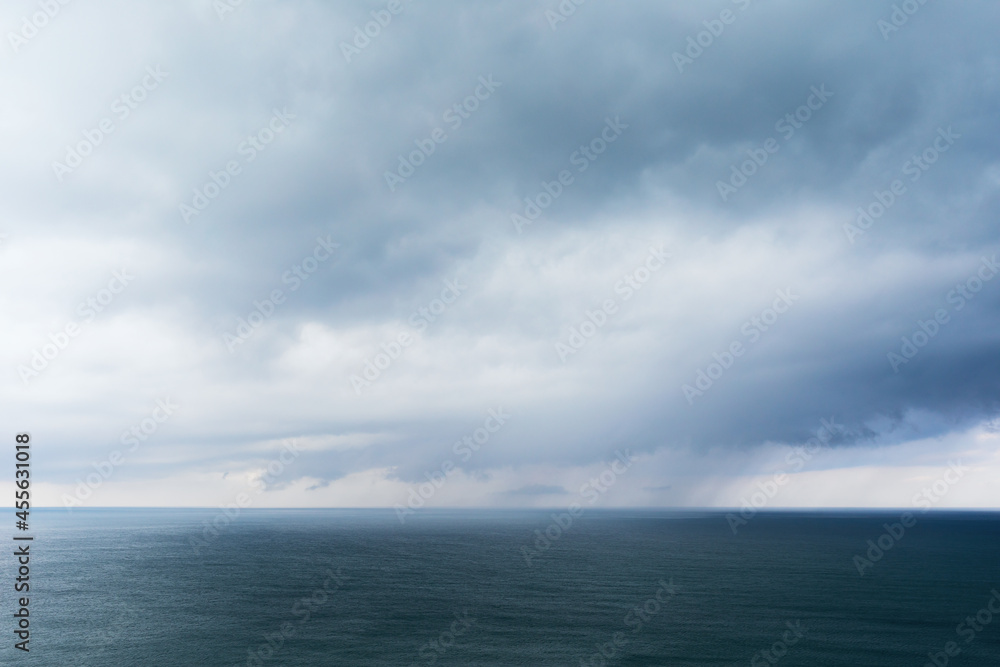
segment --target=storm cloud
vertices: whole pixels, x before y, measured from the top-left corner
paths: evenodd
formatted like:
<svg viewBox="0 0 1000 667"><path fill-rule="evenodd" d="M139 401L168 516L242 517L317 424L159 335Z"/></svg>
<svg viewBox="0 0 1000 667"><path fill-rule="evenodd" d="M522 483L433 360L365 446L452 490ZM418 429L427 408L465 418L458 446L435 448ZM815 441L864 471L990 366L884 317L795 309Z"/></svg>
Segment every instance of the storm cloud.
<svg viewBox="0 0 1000 667"><path fill-rule="evenodd" d="M815 437L823 419L840 425L802 474L825 475L823 494L788 494L788 504L849 504L835 489L860 468L885 479L883 488L861 483L863 504L908 505L900 486L960 455L989 473L998 462L1000 271L1000 51L994 35L1000 11L993 3L718 1L708 3L608 2L323 2L38 3L18 0L4 7L0 262L3 279L2 411L9 431L29 431L38 443L37 484L58 507L96 471L90 504L220 504L262 473L290 439L300 450L261 505L392 505L451 463L431 504L508 505L561 502L626 448L640 461L606 497L611 505L737 505L740 479L780 469L785 453ZM969 483L954 502L968 506L996 505L988 484ZM125 458L104 476L99 466L116 450ZM153 412L167 398L178 406L168 415Z"/></svg>

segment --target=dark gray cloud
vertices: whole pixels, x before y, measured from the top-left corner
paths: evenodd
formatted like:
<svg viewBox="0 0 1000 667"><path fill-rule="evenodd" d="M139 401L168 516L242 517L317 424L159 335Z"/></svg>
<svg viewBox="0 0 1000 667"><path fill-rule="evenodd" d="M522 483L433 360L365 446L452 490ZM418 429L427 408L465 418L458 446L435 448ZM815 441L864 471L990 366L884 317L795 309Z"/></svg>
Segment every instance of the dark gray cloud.
<svg viewBox="0 0 1000 667"><path fill-rule="evenodd" d="M60 454L49 463L53 482L71 482L168 394L183 405L120 472L121 479L206 475L265 466L279 440L295 437L308 444L281 488L302 477L316 494L362 474L413 484L448 460L469 480L510 485L487 492L522 496L553 487L531 471L540 466L597 466L625 446L637 452L740 450L804 441L832 414L845 426L835 445L885 446L962 432L1000 412L998 376L1000 280L989 280L959 307L953 292L998 253L1000 56L993 36L999 9L989 2L924 5L886 39L877 22L890 19L893 3L714 2L706 5L586 2L553 30L545 13L558 3L411 3L347 62L341 49L384 3L347 8L316 2L250 2L220 19L209 2L192 1L168 7L129 3L69 6L25 46L4 53L4 222L0 264L11 286L2 305L14 322L5 335L5 409L39 426ZM137 277L38 377L23 383L18 371L126 264ZM61 182L51 166L108 116L116 128ZM111 105L157 65L170 74L124 119ZM941 308L948 318L910 360L893 367L890 357ZM234 159L241 168L204 210L185 221L178 207L192 202ZM515 415L467 458L460 446L499 405ZM510 220L557 183L564 169L573 179L520 234ZM385 178L437 131L447 138L392 190ZM689 402L684 392L736 341L746 351ZM231 353L225 341L276 289L284 297ZM579 351L558 352L608 298L617 306ZM725 11L734 18L679 70L676 58ZM791 290L799 298L765 330L750 323L775 301L775 290ZM672 255L638 290L622 287L645 263L652 245ZM277 109L289 123L250 161L247 140L266 129ZM895 179L903 188L862 233L844 228L890 192ZM340 244L332 256L295 282L320 238ZM762 153L768 158L723 198L718 185ZM352 383L381 352L391 361L359 392ZM580 157L610 123L620 129L594 159ZM454 301L435 313L446 280L464 285ZM34 7L23 3L3 10L11 26ZM812 100L807 120L786 120ZM392 355L400 333L413 341Z"/></svg>
<svg viewBox="0 0 1000 667"><path fill-rule="evenodd" d="M506 492L507 496L533 496L556 495L562 495L566 493L566 490L560 486L535 484L522 487L518 489L514 489Z"/></svg>

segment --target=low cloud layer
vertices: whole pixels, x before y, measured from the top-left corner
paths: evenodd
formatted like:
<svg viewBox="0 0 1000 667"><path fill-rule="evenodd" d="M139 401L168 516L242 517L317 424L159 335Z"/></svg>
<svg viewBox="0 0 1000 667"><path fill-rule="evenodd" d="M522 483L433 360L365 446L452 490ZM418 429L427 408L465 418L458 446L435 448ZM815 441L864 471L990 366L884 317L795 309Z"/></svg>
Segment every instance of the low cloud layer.
<svg viewBox="0 0 1000 667"><path fill-rule="evenodd" d="M641 462L601 500L605 504L691 506L738 504L748 479L778 470L785 455L815 436L825 419L840 425L796 474L824 480L785 497L787 505L910 505L909 486L960 456L988 476L997 458L1000 283L998 259L1000 71L994 4L868 3L718 2L696 6L673 3L370 3L351 8L311 2L191 0L166 6L121 2L61 5L51 17L37 3L17 1L2 9L7 43L0 56L3 102L0 250L4 422L38 441L38 481L53 506L91 490L81 504L180 505L220 503L261 477L289 440L298 448L256 501L260 506L395 505L437 471L448 481L427 505L561 505L626 449ZM995 488L971 483L945 503L995 507ZM855 485L860 470L882 471L868 484ZM105 476L103 463L117 450L123 459Z"/></svg>

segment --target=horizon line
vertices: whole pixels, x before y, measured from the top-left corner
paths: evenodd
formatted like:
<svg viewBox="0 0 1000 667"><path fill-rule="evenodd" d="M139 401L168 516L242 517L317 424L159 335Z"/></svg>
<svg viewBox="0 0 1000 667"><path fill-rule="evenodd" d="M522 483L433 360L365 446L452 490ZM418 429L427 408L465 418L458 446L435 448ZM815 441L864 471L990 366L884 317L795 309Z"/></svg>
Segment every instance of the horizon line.
<svg viewBox="0 0 1000 667"><path fill-rule="evenodd" d="M755 514L768 513L826 511L851 512L911 512L919 514L959 512L1000 512L1000 507L969 507L920 509L911 507L794 507L756 508ZM709 512L739 512L746 509L738 506L728 507L680 507L632 506L620 507L582 508L588 512L597 511L632 511ZM63 510L69 512L80 510L142 509L187 510L213 510L226 509L225 506L158 506L83 506L75 507L53 506L33 506L31 510ZM413 510L417 513L429 511L526 511L530 510L543 511L567 510L566 506L540 506L490 507L464 506L460 507L426 507ZM336 507L256 507L238 508L241 511L280 510L315 510L319 511L340 510L372 510L395 511L395 507L375 506L358 507L338 506Z"/></svg>

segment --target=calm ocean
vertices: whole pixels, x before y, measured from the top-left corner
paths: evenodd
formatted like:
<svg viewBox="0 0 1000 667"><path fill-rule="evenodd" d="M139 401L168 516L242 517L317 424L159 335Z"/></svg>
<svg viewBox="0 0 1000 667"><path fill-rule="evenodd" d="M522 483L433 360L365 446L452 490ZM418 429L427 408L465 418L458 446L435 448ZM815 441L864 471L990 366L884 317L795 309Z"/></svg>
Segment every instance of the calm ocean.
<svg viewBox="0 0 1000 667"><path fill-rule="evenodd" d="M214 532L204 530L219 510L34 510L30 581L30 653L14 650L14 548L0 559L0 605L4 620L0 665L103 666L562 665L765 665L844 666L1000 665L1000 612L1000 557L1000 515L968 513L916 514L916 524L896 526L901 512L760 513L734 534L723 512L589 511L579 517L552 517L552 511L418 511L401 524L392 510L246 510Z"/></svg>

